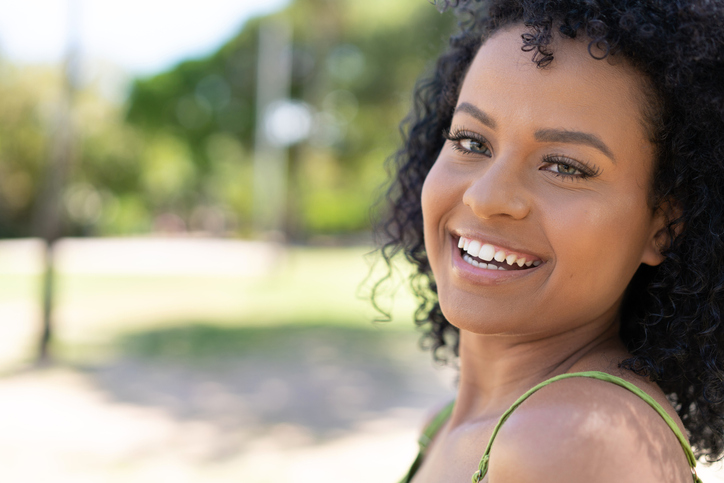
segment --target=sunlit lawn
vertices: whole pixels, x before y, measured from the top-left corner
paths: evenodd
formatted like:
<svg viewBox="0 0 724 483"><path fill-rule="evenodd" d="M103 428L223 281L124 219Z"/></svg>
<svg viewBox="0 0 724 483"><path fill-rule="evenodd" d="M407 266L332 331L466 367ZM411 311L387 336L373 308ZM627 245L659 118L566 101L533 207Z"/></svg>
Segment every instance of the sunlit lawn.
<svg viewBox="0 0 724 483"><path fill-rule="evenodd" d="M12 269L0 246L0 369L6 374L0 381L0 464L8 481L126 481L233 482L265 483L280 478L303 482L350 481L396 481L414 455L416 435L424 409L452 397L454 371L434 371L428 355L417 350L412 318L414 299L402 288L395 297L394 322L372 323L375 314L366 298L369 284L360 287L369 271L364 247L332 249L293 247L279 253L279 265L268 273L249 276L94 275L71 272L59 273L54 347L55 364L48 370L14 372L19 363L32 361L39 319L40 275ZM702 468L705 481L722 481ZM36 465L37 454L43 454L44 465ZM375 461L359 468L358 461Z"/></svg>
<svg viewBox="0 0 724 483"><path fill-rule="evenodd" d="M449 396L451 386L443 371L434 371L429 356L418 350L412 317L414 299L400 286L394 299L393 322L377 322L369 300L370 285L383 271L381 266L365 284L370 269L366 247L344 248L280 247L277 262L263 272L185 275L97 273L67 264L58 274L52 352L54 364L40 370L17 371L34 360L40 317L40 278L37 259L4 251L7 245L0 244L0 425L0 464L11 481L199 481L264 483L276 476L304 481L335 481L361 453L397 455L385 463L367 467L350 481L395 480L415 453L415 431L424 408ZM104 253L138 265L139 256ZM91 258L78 247L81 262L93 268ZM32 464L37 453L44 454L45 465ZM388 294L379 301L389 310L392 299Z"/></svg>
<svg viewBox="0 0 724 483"><path fill-rule="evenodd" d="M370 272L370 248L332 248L291 247L280 251L278 264L265 274L252 276L158 275L153 276L70 273L57 273L54 351L62 361L113 356L120 342L135 333L172 329L186 337L212 337L213 328L243 328L248 331L253 327L332 327L352 329L356 331L412 331L411 315L415 304L405 288L398 290L393 300L388 294L381 301L386 308L393 307L394 322L373 323L379 314L373 310L369 300L370 284L384 271L379 262L373 276L365 281ZM3 273L0 266L0 308L7 312L3 325L4 330L17 338L13 348L25 347L24 359L31 359L39 322L40 275L24 273Z"/></svg>

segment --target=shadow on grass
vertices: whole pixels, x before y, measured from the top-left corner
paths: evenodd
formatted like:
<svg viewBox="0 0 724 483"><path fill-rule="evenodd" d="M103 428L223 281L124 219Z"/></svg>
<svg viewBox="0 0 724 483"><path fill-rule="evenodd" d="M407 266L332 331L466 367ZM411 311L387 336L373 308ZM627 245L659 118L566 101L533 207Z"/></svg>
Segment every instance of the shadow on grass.
<svg viewBox="0 0 724 483"><path fill-rule="evenodd" d="M234 448L281 425L293 425L315 440L326 439L350 430L358 423L401 409L420 409L434 404L450 395L449 373L435 370L428 355L417 348L418 334L342 326L301 326L297 323L262 327L218 326L196 323L184 323L173 327L129 334L120 338L116 345L119 356L113 363L86 370L97 385L117 401L163 409L175 418L212 423L226 435L236 435Z"/></svg>
<svg viewBox="0 0 724 483"><path fill-rule="evenodd" d="M197 323L186 323L173 327L129 334L121 337L117 342L117 347L123 355L150 361L170 361L192 364L216 364L240 357L262 357L271 360L293 360L321 358L333 354L362 362L371 358L396 358L390 352L394 343L400 341L400 334L356 326L332 325L277 324L266 326L222 326ZM404 334L403 338L410 341L410 334Z"/></svg>

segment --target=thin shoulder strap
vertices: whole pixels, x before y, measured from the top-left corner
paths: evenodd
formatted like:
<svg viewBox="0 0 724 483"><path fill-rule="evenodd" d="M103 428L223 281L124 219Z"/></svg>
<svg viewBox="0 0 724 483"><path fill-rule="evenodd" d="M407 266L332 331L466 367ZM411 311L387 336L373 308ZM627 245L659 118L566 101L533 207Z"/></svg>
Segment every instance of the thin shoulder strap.
<svg viewBox="0 0 724 483"><path fill-rule="evenodd" d="M424 429L418 441L419 448L418 455L405 476L399 483L409 483L421 464L426 450L428 446L449 418L453 409L455 401L453 400L437 413Z"/></svg>
<svg viewBox="0 0 724 483"><path fill-rule="evenodd" d="M420 448L420 450L424 452L435 436L450 417L455 403L454 399L437 413L424 429L418 441Z"/></svg>
<svg viewBox="0 0 724 483"><path fill-rule="evenodd" d="M599 371L589 371L585 372L565 373L551 378L535 386L522 395L501 417L496 425L490 438L483 456L479 464L479 469L473 475L472 479L473 483L479 483L487 474L490 451L494 440L503 424L517 407L521 404L530 396L543 387L559 380L577 377L585 377L597 379L615 384L624 388L637 395L652 407L664 420L677 437L685 453L691 469L694 483L702 483L695 472L696 460L688 441L674 421L654 399L645 392L633 384L618 377Z"/></svg>

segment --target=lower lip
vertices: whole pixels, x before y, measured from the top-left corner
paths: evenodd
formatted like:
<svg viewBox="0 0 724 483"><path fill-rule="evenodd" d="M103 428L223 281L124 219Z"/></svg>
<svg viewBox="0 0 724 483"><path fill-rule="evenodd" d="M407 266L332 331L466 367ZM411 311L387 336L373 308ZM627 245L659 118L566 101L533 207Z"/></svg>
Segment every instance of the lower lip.
<svg viewBox="0 0 724 483"><path fill-rule="evenodd" d="M460 277L477 284L484 285L493 285L521 279L537 272L544 264L523 270L492 270L473 266L465 261L461 255L460 250L457 246L457 240L451 237L452 253L452 263L454 272Z"/></svg>

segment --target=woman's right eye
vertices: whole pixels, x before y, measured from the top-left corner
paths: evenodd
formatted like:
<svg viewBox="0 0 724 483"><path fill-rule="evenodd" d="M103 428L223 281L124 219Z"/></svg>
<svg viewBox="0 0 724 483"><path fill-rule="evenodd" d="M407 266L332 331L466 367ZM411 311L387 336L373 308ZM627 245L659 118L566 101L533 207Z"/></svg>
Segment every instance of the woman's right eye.
<svg viewBox="0 0 724 483"><path fill-rule="evenodd" d="M490 156L491 155L490 151L485 144L479 141L473 139L465 138L457 142L460 148L473 153L482 154L486 156Z"/></svg>
<svg viewBox="0 0 724 483"><path fill-rule="evenodd" d="M492 153L488 145L487 141L472 133L464 131L444 131L444 137L450 141L453 149L463 154L469 154L482 155L487 157L491 157Z"/></svg>

